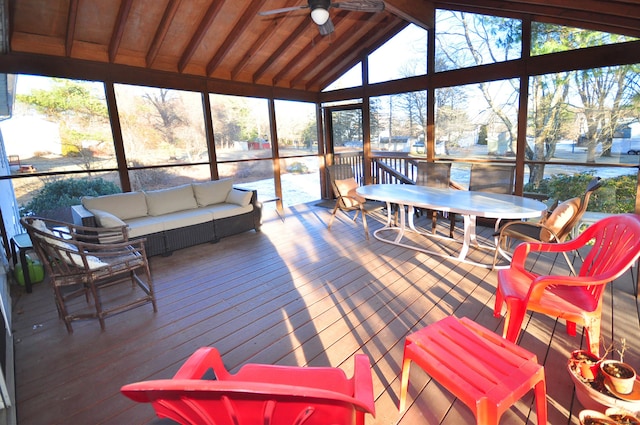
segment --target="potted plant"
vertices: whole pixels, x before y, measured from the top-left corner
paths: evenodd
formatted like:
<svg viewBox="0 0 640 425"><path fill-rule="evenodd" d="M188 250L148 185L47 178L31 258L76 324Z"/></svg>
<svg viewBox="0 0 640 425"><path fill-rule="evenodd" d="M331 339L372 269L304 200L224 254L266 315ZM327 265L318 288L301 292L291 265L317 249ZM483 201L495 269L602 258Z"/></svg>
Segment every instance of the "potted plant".
<svg viewBox="0 0 640 425"><path fill-rule="evenodd" d="M582 378L586 381L593 381L597 377L602 359L597 357L587 350L576 350L571 353L570 362Z"/></svg>
<svg viewBox="0 0 640 425"><path fill-rule="evenodd" d="M622 337L620 347L615 349L619 355L620 360L606 360L602 361L600 367L603 374L609 381L615 391L620 394L630 394L633 390L636 379L636 373L634 368L624 362L624 353L626 349L626 339Z"/></svg>

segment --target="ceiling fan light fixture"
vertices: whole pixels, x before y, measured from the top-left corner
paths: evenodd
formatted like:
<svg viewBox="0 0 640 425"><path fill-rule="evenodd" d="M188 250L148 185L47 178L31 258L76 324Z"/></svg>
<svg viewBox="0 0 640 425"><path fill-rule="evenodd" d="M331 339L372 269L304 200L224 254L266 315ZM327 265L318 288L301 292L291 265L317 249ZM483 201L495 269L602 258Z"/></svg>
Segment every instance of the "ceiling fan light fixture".
<svg viewBox="0 0 640 425"><path fill-rule="evenodd" d="M327 21L329 18L329 14L328 10L320 7L316 7L318 8L314 8L311 12L311 17L314 22L318 25L324 25Z"/></svg>

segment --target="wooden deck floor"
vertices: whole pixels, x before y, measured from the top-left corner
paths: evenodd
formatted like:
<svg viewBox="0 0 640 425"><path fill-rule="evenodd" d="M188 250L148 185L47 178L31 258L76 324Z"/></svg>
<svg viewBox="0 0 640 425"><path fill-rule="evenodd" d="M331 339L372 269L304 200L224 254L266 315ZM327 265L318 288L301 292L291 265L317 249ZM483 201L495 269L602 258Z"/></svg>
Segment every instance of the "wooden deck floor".
<svg viewBox="0 0 640 425"><path fill-rule="evenodd" d="M289 208L283 223L273 211L266 211L262 233L251 232L176 252L170 257L154 257L150 260L158 301L157 314L148 305L107 319L107 330L101 333L97 321L75 322L73 335L68 335L62 322L58 319L51 291L46 284L36 285L32 294L18 295L14 303L14 319L18 424L148 424L156 418L150 405L133 403L118 392L123 384L150 379L170 378L193 351L202 346L217 346L228 368L235 370L246 362L294 365L339 366L350 374L354 353L366 353L371 360L376 404L376 419L368 415L366 424L454 424L475 423L470 411L417 367L412 368L409 392L409 409L401 416L397 410L404 336L448 315L466 316L499 333L503 322L492 315L497 272L366 239L359 220L356 225L342 215L328 232L326 226L331 210L309 204ZM573 385L565 367L568 354L583 344L581 337L567 337L564 324L542 315L532 315L519 344L534 353L545 366L548 396L549 424L577 424L581 406L574 397ZM640 340L638 310L630 273L625 274L606 294L602 331L605 339L617 338L626 335L630 348L625 360L640 367ZM503 416L503 424L536 423L532 392ZM369 220L371 229L382 227L382 216Z"/></svg>

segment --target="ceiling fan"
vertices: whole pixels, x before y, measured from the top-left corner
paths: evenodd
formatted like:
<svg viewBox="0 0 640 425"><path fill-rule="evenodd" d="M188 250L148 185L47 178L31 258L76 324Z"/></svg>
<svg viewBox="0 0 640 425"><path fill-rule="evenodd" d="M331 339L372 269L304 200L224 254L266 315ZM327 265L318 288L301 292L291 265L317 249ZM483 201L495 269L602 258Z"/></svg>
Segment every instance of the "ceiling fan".
<svg viewBox="0 0 640 425"><path fill-rule="evenodd" d="M384 10L385 6L383 0L355 0L340 2L331 2L331 0L307 0L308 5L295 6L259 12L258 15L265 16L283 13L305 9L311 9L311 18L318 26L321 35L328 35L334 31L334 27L329 14L329 8L335 8L353 11L368 12L380 12Z"/></svg>

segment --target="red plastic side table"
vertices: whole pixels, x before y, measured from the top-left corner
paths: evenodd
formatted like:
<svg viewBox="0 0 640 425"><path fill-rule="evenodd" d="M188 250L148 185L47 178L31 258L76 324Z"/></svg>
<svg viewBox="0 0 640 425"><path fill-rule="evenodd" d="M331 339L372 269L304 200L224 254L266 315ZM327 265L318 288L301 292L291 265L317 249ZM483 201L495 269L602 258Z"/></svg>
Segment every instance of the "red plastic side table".
<svg viewBox="0 0 640 425"><path fill-rule="evenodd" d="M400 413L405 410L410 365L412 361L467 405L474 413L478 424L498 424L501 415L532 388L535 392L538 425L547 424L546 386L543 366L539 365L535 355L466 318L459 319L449 316L406 337L402 373L400 399Z"/></svg>

